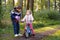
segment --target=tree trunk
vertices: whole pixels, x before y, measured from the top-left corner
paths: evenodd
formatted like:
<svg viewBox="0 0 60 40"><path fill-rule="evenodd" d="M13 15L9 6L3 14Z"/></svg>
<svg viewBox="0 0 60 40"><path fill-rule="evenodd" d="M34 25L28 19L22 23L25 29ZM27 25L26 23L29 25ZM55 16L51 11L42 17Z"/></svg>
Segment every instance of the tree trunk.
<svg viewBox="0 0 60 40"><path fill-rule="evenodd" d="M27 0L27 10L29 10L29 0Z"/></svg>
<svg viewBox="0 0 60 40"><path fill-rule="evenodd" d="M4 0L4 4L3 5L4 9L3 9L5 13L6 11L6 0Z"/></svg>
<svg viewBox="0 0 60 40"><path fill-rule="evenodd" d="M48 8L50 11L50 0L48 0Z"/></svg>
<svg viewBox="0 0 60 40"><path fill-rule="evenodd" d="M54 9L56 9L56 0L54 0Z"/></svg>
<svg viewBox="0 0 60 40"><path fill-rule="evenodd" d="M59 1L59 13L60 11L60 0Z"/></svg>
<svg viewBox="0 0 60 40"><path fill-rule="evenodd" d="M0 19L1 21L1 16L2 12L1 14L2 4L2 0L0 0Z"/></svg>
<svg viewBox="0 0 60 40"><path fill-rule="evenodd" d="M5 8L6 6L6 0L4 0L5 4Z"/></svg>
<svg viewBox="0 0 60 40"><path fill-rule="evenodd" d="M15 1L13 0L13 8L15 5Z"/></svg>
<svg viewBox="0 0 60 40"><path fill-rule="evenodd" d="M30 8L33 13L34 2L34 0L30 0Z"/></svg>
<svg viewBox="0 0 60 40"><path fill-rule="evenodd" d="M41 11L43 8L43 0L41 0Z"/></svg>
<svg viewBox="0 0 60 40"><path fill-rule="evenodd" d="M27 1L28 0L25 0L24 8L26 9Z"/></svg>
<svg viewBox="0 0 60 40"><path fill-rule="evenodd" d="M23 7L26 8L26 0L24 0L24 4Z"/></svg>
<svg viewBox="0 0 60 40"><path fill-rule="evenodd" d="M48 5L48 1L46 0L45 2L45 6L46 10L48 7L47 3Z"/></svg>
<svg viewBox="0 0 60 40"><path fill-rule="evenodd" d="M20 0L20 5L22 8L21 14L22 12L22 18L23 16L23 0Z"/></svg>
<svg viewBox="0 0 60 40"><path fill-rule="evenodd" d="M2 17L1 8L2 10L2 0L0 0L0 27L2 25L1 21Z"/></svg>

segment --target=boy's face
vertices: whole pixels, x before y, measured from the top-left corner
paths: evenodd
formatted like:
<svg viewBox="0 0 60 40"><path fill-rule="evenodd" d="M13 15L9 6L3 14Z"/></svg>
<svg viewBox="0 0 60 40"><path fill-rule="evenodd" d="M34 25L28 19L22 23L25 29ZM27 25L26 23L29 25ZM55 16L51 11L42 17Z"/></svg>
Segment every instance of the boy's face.
<svg viewBox="0 0 60 40"><path fill-rule="evenodd" d="M21 12L21 9L15 9L19 12Z"/></svg>

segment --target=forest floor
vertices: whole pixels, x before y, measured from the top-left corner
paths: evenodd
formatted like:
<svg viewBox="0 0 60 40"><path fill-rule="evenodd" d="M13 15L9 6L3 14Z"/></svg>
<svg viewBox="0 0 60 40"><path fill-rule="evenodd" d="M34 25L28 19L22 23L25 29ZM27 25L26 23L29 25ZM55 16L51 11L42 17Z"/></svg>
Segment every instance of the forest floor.
<svg viewBox="0 0 60 40"><path fill-rule="evenodd" d="M48 36L53 34L57 31L60 30L60 27L54 29L43 31L45 32L40 32L36 33L34 37L27 38L27 39L24 37L10 37L10 34L6 34L0 35L2 36L0 37L7 38L7 40L44 40L44 38L48 37ZM11 38L8 38L9 37Z"/></svg>
<svg viewBox="0 0 60 40"><path fill-rule="evenodd" d="M53 30L48 30L44 32L40 33L35 33L37 34L33 37L31 37L27 39L23 37L12 38L14 39L11 40L43 40L43 38L48 37L48 35L54 34L57 30L60 30L60 28L57 28Z"/></svg>

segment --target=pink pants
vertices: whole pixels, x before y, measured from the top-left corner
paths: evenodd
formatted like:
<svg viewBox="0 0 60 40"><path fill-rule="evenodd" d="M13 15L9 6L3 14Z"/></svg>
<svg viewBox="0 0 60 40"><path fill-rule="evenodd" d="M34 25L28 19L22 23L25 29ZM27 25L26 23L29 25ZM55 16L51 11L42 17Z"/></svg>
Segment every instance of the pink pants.
<svg viewBox="0 0 60 40"><path fill-rule="evenodd" d="M29 23L29 26L32 31L32 34L35 34L32 24L33 23ZM27 23L25 26L25 30L26 28Z"/></svg>

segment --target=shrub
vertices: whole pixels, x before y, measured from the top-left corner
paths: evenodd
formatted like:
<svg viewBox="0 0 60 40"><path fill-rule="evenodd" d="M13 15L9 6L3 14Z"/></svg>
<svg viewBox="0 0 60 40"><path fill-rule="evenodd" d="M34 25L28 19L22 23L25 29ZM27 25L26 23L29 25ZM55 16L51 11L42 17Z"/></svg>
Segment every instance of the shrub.
<svg viewBox="0 0 60 40"><path fill-rule="evenodd" d="M43 10L41 11L37 11L35 14L34 12L34 16L35 20L39 20L37 21L42 20L47 20L45 19L54 20L60 20L60 13L56 10Z"/></svg>
<svg viewBox="0 0 60 40"><path fill-rule="evenodd" d="M54 10L50 10L48 14L48 19L51 19L56 20L60 19L60 15L58 11Z"/></svg>

